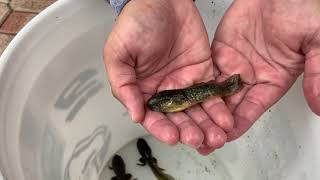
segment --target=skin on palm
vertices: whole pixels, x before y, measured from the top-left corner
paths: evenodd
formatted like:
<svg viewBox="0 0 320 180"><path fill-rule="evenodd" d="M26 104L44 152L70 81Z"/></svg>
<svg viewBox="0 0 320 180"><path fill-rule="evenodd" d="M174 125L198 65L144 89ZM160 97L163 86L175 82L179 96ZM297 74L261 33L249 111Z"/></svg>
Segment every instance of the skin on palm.
<svg viewBox="0 0 320 180"><path fill-rule="evenodd" d="M131 1L125 6L111 32L106 43L104 54L106 68L108 76L114 96L127 107L133 120L142 124L153 136L166 143L171 144L175 144L179 141L197 149L202 143L212 148L219 148L225 143L227 137L225 132L233 128L233 120L231 114L222 100L218 98L212 100L205 103L201 106L194 107L185 112L164 114L151 111L145 108L145 103L150 96L157 92L167 89L184 88L200 82L206 82L213 79L218 73L212 62L209 42L206 30L196 7L192 1L188 0L179 1L169 0L155 0L154 1L142 0L137 1Z"/></svg>
<svg viewBox="0 0 320 180"><path fill-rule="evenodd" d="M320 23L318 20L320 17L320 2L315 0L303 1L273 0L269 1L257 0L253 0L248 3L244 0L236 0L225 15L216 33L212 46L213 61L221 72L219 79L223 79L232 73L240 73L247 85L242 92L225 100L234 117L235 123L234 129L228 133L228 141L234 140L245 133L262 114L282 97L294 83L299 75L304 72L304 89L305 95L311 108L316 114L320 115L320 105L319 101L320 87L320 79L319 75L320 69L320 30Z"/></svg>

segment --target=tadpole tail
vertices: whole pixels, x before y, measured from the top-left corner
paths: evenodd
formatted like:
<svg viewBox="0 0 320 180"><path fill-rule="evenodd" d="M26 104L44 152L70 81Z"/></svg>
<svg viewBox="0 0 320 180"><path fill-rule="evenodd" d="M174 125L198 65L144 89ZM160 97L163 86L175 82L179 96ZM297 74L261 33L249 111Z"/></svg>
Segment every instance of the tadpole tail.
<svg viewBox="0 0 320 180"><path fill-rule="evenodd" d="M172 176L163 172L157 167L156 167L153 165L151 165L150 168L155 176L158 180L174 180L176 179Z"/></svg>
<svg viewBox="0 0 320 180"><path fill-rule="evenodd" d="M240 74L234 74L224 81L220 83L219 84L221 92L221 96L229 96L234 94L239 91L243 88L243 82L241 78Z"/></svg>

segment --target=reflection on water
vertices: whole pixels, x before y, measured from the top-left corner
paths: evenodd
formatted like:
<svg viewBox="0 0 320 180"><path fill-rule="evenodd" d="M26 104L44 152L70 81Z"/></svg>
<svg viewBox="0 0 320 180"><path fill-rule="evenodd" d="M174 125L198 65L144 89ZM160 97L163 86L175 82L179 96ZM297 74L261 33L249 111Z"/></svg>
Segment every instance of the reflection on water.
<svg viewBox="0 0 320 180"><path fill-rule="evenodd" d="M110 134L106 126L101 126L96 129L91 135L79 141L75 147L71 156L66 166L65 171L64 180L96 180L99 172L102 168L107 152L109 143Z"/></svg>
<svg viewBox="0 0 320 180"><path fill-rule="evenodd" d="M87 69L79 74L77 77L68 84L59 97L57 101L54 106L58 109L67 110L70 108L69 112L66 118L66 122L71 122L80 110L86 103L89 99L98 93L101 88L102 90L103 84L97 78L98 71L94 69Z"/></svg>

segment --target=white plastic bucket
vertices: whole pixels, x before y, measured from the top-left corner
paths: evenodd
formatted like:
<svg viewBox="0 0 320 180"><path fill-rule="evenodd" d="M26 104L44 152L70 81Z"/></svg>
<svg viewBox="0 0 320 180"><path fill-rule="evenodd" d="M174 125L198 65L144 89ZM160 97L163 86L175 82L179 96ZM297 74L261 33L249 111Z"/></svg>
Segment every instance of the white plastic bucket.
<svg viewBox="0 0 320 180"><path fill-rule="evenodd" d="M138 156L132 140L148 134L144 129L130 122L124 107L113 98L108 85L102 57L103 45L116 17L113 10L102 0L60 0L32 20L13 40L0 59L0 168L6 180L95 180L103 169L104 177L111 177L113 172L104 168L107 161L121 148L131 141L131 146L121 152L127 164L127 170L139 179L155 179L148 169L135 166ZM158 158L159 163L170 173L179 179L190 180L207 180L211 179L228 180L320 180L320 140L320 121L308 108L302 94L301 78L289 93L268 112L263 115L250 131L237 141L230 143L208 157L203 157L183 146L171 147L162 144L151 138L147 138ZM196 2L201 12L211 39L219 21L232 1L226 0L202 0ZM175 153L173 157L167 155Z"/></svg>

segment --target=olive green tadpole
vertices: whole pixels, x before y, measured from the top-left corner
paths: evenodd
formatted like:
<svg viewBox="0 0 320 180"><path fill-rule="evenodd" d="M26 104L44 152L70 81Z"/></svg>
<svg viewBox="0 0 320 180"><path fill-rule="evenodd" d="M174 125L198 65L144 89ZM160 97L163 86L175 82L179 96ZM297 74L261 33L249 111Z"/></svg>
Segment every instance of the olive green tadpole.
<svg viewBox="0 0 320 180"><path fill-rule="evenodd" d="M155 111L168 113L171 112L177 112L182 111L194 105L208 100L213 97L224 97L232 95L238 92L243 87L243 83L239 74L236 74L231 76L223 82L218 83L211 81L204 83L200 83L187 88L181 89L168 90L162 91L154 95L148 100L147 105L151 110Z"/></svg>

